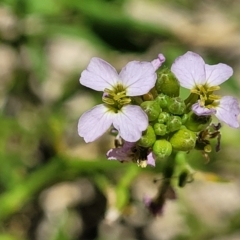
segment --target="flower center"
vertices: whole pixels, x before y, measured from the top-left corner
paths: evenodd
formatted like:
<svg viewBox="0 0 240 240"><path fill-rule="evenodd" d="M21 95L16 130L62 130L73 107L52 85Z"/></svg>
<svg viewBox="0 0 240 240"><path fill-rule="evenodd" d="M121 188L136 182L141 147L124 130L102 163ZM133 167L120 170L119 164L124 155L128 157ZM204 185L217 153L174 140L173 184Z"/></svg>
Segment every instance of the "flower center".
<svg viewBox="0 0 240 240"><path fill-rule="evenodd" d="M114 89L112 90L105 88L104 90L104 94L102 98L102 101L108 105L109 107L114 109L115 110L119 110L125 105L130 103L131 102L131 98L127 96L126 95L126 88L122 85L118 83L116 87L112 88Z"/></svg>
<svg viewBox="0 0 240 240"><path fill-rule="evenodd" d="M218 95L213 94L213 92L220 89L220 87L218 86L210 86L210 87L207 85L198 85L193 89L192 88L191 92L196 94L199 95L200 102L200 106L203 107L212 108L214 104L215 105L214 101L216 100L220 100L221 97Z"/></svg>

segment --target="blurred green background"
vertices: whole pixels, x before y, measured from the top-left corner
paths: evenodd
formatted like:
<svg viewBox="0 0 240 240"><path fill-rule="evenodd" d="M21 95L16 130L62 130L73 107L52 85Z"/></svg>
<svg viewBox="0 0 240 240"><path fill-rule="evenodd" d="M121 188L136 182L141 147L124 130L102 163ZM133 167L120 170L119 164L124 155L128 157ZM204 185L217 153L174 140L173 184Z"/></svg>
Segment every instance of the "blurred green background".
<svg viewBox="0 0 240 240"><path fill-rule="evenodd" d="M87 144L77 135L77 122L82 113L101 101L101 94L79 85L79 77L93 56L101 57L120 70L129 60L141 60L150 61L156 57L158 53L163 53L167 59L166 64L170 67L175 58L189 50L197 52L210 64L222 62L234 67L234 75L230 80L222 85L221 94L228 94L239 98L240 78L240 21L239 16L240 2L235 0L210 1L176 0L0 0L0 7L0 240L121 240L168 240L172 239L179 240L234 240L240 239L240 169L239 161L240 147L240 132L225 125L222 129L221 153L210 153L211 160L208 164L199 152L190 152L187 157L196 174L194 174L195 181L182 189L177 189L178 200L167 202L162 216L155 219L149 215L142 202L144 196L154 197L158 186L152 182L154 178L159 177L158 167L141 169L133 164L123 164L106 160L105 154L113 145L113 138L106 134L95 142Z"/></svg>

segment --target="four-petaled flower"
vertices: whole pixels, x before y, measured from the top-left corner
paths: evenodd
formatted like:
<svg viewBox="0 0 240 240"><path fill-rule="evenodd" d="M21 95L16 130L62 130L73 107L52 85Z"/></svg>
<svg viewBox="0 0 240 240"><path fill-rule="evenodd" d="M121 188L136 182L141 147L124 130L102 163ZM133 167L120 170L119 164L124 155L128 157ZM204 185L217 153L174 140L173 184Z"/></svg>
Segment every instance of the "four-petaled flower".
<svg viewBox="0 0 240 240"><path fill-rule="evenodd" d="M139 105L130 105L131 97L136 96L140 96L149 92L154 87L157 76L155 72L156 70L164 61L162 57L164 55L159 55L158 59L154 63L148 62L130 61L121 71L119 75L115 68L105 61L97 57L92 58L86 70L83 71L80 78L80 83L85 86L98 91L103 91L103 104L98 105L83 114L80 118L78 124L78 133L87 142L91 142L99 137L112 125L118 131L120 136L125 140L131 142L135 142L140 139L142 132L148 127L148 117Z"/></svg>
<svg viewBox="0 0 240 240"><path fill-rule="evenodd" d="M232 76L233 72L232 68L226 64L220 63L215 65L211 65L205 64L204 60L198 54L191 52L187 52L187 53L177 58L173 64L171 70L175 75L179 81L181 86L191 90L193 94L199 95L197 103L193 104L192 107L193 112L197 115L208 115L215 114L216 117L230 126L234 128L238 128L239 126L238 120L237 118L240 112L240 110L237 99L233 97L229 96L221 97L213 94L214 91L220 89L219 85L227 80Z"/></svg>

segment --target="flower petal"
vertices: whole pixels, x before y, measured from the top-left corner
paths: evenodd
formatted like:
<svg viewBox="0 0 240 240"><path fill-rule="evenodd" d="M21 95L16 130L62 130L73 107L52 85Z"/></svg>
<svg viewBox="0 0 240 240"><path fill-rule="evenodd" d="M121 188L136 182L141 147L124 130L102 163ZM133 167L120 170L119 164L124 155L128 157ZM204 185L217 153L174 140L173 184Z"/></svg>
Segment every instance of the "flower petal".
<svg viewBox="0 0 240 240"><path fill-rule="evenodd" d="M118 113L114 119L113 122L114 127L118 130L121 137L126 141L131 142L135 142L139 140L142 135L142 131L146 130L146 129L148 125L148 118L146 114L139 106L131 105L127 105L122 108Z"/></svg>
<svg viewBox="0 0 240 240"><path fill-rule="evenodd" d="M216 65L211 65L205 64L206 75L207 83L210 86L217 86L229 79L232 75L233 73L233 69L229 66L225 64L221 63L220 63Z"/></svg>
<svg viewBox="0 0 240 240"><path fill-rule="evenodd" d="M114 85L116 85L117 82L119 78L118 74L115 68L105 61L99 58L93 57L95 58L92 58L86 70L83 71L80 78L80 83L85 86L95 90L98 91L104 91L105 88L112 89Z"/></svg>
<svg viewBox="0 0 240 240"><path fill-rule="evenodd" d="M129 96L137 96L145 94L149 92L154 86L156 82L157 76L155 72L155 70L151 62L147 62L131 61L122 69L119 75L120 79L121 79L123 84L127 89L126 95Z"/></svg>
<svg viewBox="0 0 240 240"><path fill-rule="evenodd" d="M152 166L155 167L155 158L153 152L150 152L147 157L147 164Z"/></svg>
<svg viewBox="0 0 240 240"><path fill-rule="evenodd" d="M196 115L201 116L205 116L209 115L214 114L216 113L216 109L214 108L208 109L210 108L205 108L200 106L199 102L192 105L192 110Z"/></svg>
<svg viewBox="0 0 240 240"><path fill-rule="evenodd" d="M152 64L155 70L155 71L165 62L165 58L163 54L158 54L158 58L153 60L154 61L151 61Z"/></svg>
<svg viewBox="0 0 240 240"><path fill-rule="evenodd" d="M216 117L220 120L224 122L230 126L230 127L237 128L239 127L238 116L240 112L238 101L236 98L230 96L226 96L221 98L219 105L217 108Z"/></svg>
<svg viewBox="0 0 240 240"><path fill-rule="evenodd" d="M115 114L110 111L109 110L105 105L101 104L100 104L91 109L83 114L80 118L78 124L78 134L82 137L84 138L85 142L91 142L95 140L103 134L111 125L115 116Z"/></svg>
<svg viewBox="0 0 240 240"><path fill-rule="evenodd" d="M189 51L185 54L177 58L172 65L171 70L179 81L181 86L190 89L194 88L194 86L199 84L203 84L206 82L205 67L205 63L201 56L195 53Z"/></svg>
<svg viewBox="0 0 240 240"><path fill-rule="evenodd" d="M134 147L136 143L132 142L125 142L123 146L124 147L118 148L114 148L109 150L106 155L107 155L108 160L118 160L122 162L129 161L131 161L132 160L131 155L131 151L132 147Z"/></svg>

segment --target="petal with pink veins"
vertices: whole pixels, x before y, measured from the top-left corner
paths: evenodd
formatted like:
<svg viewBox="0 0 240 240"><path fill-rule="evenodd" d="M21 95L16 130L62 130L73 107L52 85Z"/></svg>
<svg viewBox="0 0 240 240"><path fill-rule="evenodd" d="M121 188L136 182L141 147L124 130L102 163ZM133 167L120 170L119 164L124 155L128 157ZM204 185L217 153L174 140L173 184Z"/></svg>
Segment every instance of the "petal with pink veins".
<svg viewBox="0 0 240 240"><path fill-rule="evenodd" d="M148 118L146 114L141 108L141 107L134 105L129 105L122 107L122 108L116 115L116 116L113 121L113 126L118 130L121 137L126 141L131 142L135 142L139 140L142 135L142 131L146 130L148 125Z"/></svg>
<svg viewBox="0 0 240 240"><path fill-rule="evenodd" d="M189 89L193 89L196 85L200 84L204 85L206 81L205 64L205 63L201 56L193 52L190 52L190 51L185 54L177 58L172 65L171 70L174 74L178 80L181 86L186 88Z"/></svg>
<svg viewBox="0 0 240 240"><path fill-rule="evenodd" d="M238 116L240 112L238 101L236 98L229 96L224 96L226 97L222 97L217 108L216 117L220 120L224 122L231 127L236 128L238 128L239 127Z"/></svg>
<svg viewBox="0 0 240 240"><path fill-rule="evenodd" d="M101 104L100 104L91 109L83 114L80 118L78 124L78 134L82 137L84 138L85 142L91 142L95 140L106 132L113 122L113 120L116 114L110 111L109 110L105 105Z"/></svg>
<svg viewBox="0 0 240 240"><path fill-rule="evenodd" d="M126 87L126 95L129 96L139 96L148 93L154 86L156 82L157 76L155 72L155 70L151 62L147 62L131 61L122 69L119 75L123 85Z"/></svg>
<svg viewBox="0 0 240 240"><path fill-rule="evenodd" d="M207 84L210 86L217 86L229 79L232 75L233 73L233 69L229 66L225 64L221 63L218 63L220 64L212 65L205 64L206 76Z"/></svg>
<svg viewBox="0 0 240 240"><path fill-rule="evenodd" d="M86 70L83 71L80 78L80 82L82 85L97 91L104 91L105 88L112 89L116 85L119 80L119 77L117 72L115 68L111 65L105 61L99 58L93 57L95 58L92 58Z"/></svg>

